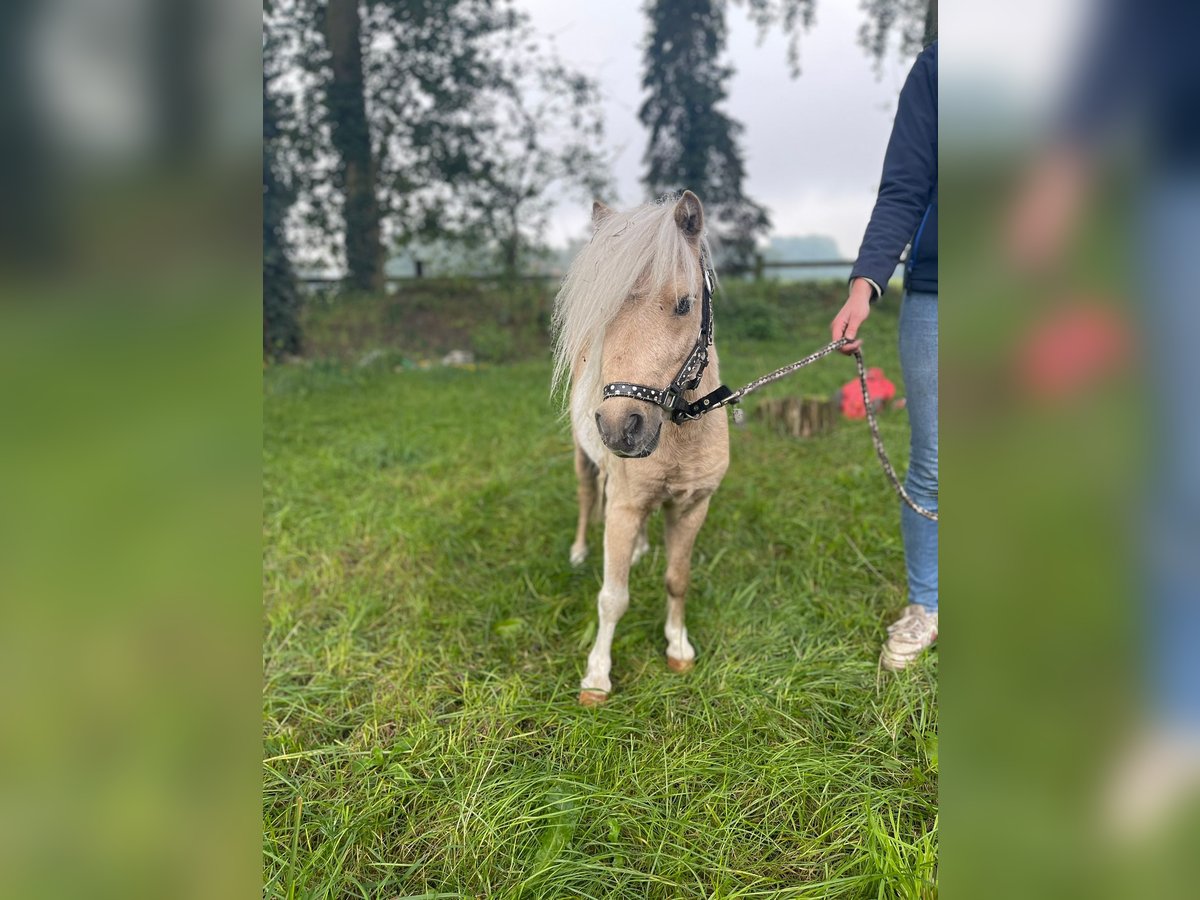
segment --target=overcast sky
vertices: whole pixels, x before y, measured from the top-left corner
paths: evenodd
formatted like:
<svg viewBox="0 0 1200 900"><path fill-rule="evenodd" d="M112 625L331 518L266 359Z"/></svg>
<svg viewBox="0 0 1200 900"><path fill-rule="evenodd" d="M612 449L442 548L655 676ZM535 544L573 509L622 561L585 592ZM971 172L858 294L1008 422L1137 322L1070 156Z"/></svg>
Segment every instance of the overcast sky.
<svg viewBox="0 0 1200 900"><path fill-rule="evenodd" d="M789 77L784 36L776 30L759 45L757 29L738 5L731 2L728 15L729 35L726 59L737 70L730 83L727 113L745 126L742 143L748 177L745 187L749 196L770 210L775 235L828 234L846 257L856 252L872 206L898 94L911 60L887 59L880 78L857 41L857 30L863 19L858 0L819 0L814 28L801 37L801 76ZM553 36L562 58L599 81L604 97L607 143L616 153L614 171L621 206L643 201L640 178L647 134L636 118L641 101L642 47L646 31L643 1L521 0L538 32ZM574 202L558 209L548 238L557 245L586 233L589 210Z"/></svg>

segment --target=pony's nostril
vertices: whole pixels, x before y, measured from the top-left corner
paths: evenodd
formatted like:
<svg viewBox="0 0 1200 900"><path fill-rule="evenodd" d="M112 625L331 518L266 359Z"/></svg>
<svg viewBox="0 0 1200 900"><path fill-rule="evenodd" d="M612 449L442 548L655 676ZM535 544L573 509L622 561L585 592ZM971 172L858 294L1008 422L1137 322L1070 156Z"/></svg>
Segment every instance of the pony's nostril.
<svg viewBox="0 0 1200 900"><path fill-rule="evenodd" d="M625 424L624 433L625 437L631 441L637 437L641 431L644 421L643 417L640 413L634 412L629 414Z"/></svg>

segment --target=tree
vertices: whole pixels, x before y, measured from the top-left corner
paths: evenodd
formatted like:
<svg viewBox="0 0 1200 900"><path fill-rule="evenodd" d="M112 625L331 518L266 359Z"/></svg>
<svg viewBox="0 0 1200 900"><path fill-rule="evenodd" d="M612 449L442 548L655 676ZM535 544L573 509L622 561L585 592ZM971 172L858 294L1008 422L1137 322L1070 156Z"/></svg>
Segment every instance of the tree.
<svg viewBox="0 0 1200 900"><path fill-rule="evenodd" d="M714 208L716 220L724 224L716 232L726 256L735 263L748 263L758 237L769 229L767 210L743 194L744 164L738 141L743 127L719 108L727 96L726 84L734 69L720 61L726 42L726 13L729 0L649 0L646 9L650 21L643 86L649 93L639 112L639 118L650 131L643 182L653 195L689 187ZM901 52L907 55L936 38L937 0L861 0L868 19L860 29L859 42L879 64L886 55L893 32L898 32ZM738 0L762 34L778 26L789 36L788 58L794 77L800 74L799 35L814 22L816 0Z"/></svg>
<svg viewBox="0 0 1200 900"><path fill-rule="evenodd" d="M652 0L647 8L650 26L646 47L643 86L649 93L638 113L641 121L651 132L644 159L647 167L643 182L652 195L691 188L715 213L714 220L722 224L716 232L723 256L735 263L748 263L758 236L767 233L770 223L765 209L743 194L744 162L737 141L743 128L719 108L727 96L726 83L734 70L718 61L726 42L725 0Z"/></svg>
<svg viewBox="0 0 1200 900"><path fill-rule="evenodd" d="M862 8L868 17L859 30L859 43L880 66L887 53L892 33L898 34L899 52L906 57L911 57L937 38L938 0L862 0Z"/></svg>
<svg viewBox="0 0 1200 900"><path fill-rule="evenodd" d="M579 134L591 134L599 116L579 106L594 101L594 88L575 90L575 77L560 65L554 79L535 77L552 57L542 52L510 0L278 0L266 26L280 35L281 66L288 74L288 112L297 122L284 153L296 166L298 199L292 225L304 234L305 249L333 243L333 262L349 272L352 287L378 290L387 253L414 240L447 239L509 248L503 255L515 264L524 242L538 235L537 198L570 179L561 161L569 159L591 173L591 164L578 154ZM529 130L522 125L529 113L545 116L533 143L516 139ZM527 93L531 79L542 87L541 95ZM543 97L553 97L556 104L548 108Z"/></svg>
<svg viewBox="0 0 1200 900"><path fill-rule="evenodd" d="M603 125L599 110L597 86L592 81L570 70L552 55L538 52L524 43L501 62L501 79L481 96L480 104L490 112L480 174L466 192L466 214L478 238L492 249L503 272L510 276L519 272L523 258L540 244L552 209L564 192L575 192L583 202L610 192L609 163L602 149Z"/></svg>
<svg viewBox="0 0 1200 900"><path fill-rule="evenodd" d="M859 44L880 67L888 51L894 33L897 37L897 50L902 57L910 58L937 38L938 0L860 0L860 7L867 16L859 31ZM737 0L746 6L751 19L759 26L760 37L778 25L789 36L788 57L793 76L799 75L799 31L810 27L814 19L816 0Z"/></svg>
<svg viewBox="0 0 1200 900"><path fill-rule="evenodd" d="M441 231L446 204L456 188L477 174L478 125L471 108L478 91L492 81L494 40L519 22L506 0L277 0L264 19L277 53L270 63L281 72L287 114L293 121L281 151L294 169L298 202L292 224L309 259L344 269L351 289L374 291L382 288L384 265L391 245Z"/></svg>
<svg viewBox="0 0 1200 900"><path fill-rule="evenodd" d="M816 0L737 0L746 6L749 17L759 28L760 42L767 32L778 25L788 37L787 57L793 78L800 74L799 36L801 31L810 27L814 21Z"/></svg>
<svg viewBox="0 0 1200 900"><path fill-rule="evenodd" d="M297 354L301 348L301 331L299 319L300 298L297 283L290 263L284 224L294 196L289 180L283 172L280 158L281 116L278 99L273 95L268 67L263 68L263 180L262 184L263 268L263 351L266 358L277 359L285 355ZM267 51L268 37L264 32L264 55L269 55Z"/></svg>
<svg viewBox="0 0 1200 900"><path fill-rule="evenodd" d="M332 142L340 160L336 183L342 192L345 227L344 242L349 288L365 292L378 292L384 289L384 251L381 239L381 218L378 199L376 169L369 124L367 118L359 0L327 0L322 23L329 64L326 99Z"/></svg>

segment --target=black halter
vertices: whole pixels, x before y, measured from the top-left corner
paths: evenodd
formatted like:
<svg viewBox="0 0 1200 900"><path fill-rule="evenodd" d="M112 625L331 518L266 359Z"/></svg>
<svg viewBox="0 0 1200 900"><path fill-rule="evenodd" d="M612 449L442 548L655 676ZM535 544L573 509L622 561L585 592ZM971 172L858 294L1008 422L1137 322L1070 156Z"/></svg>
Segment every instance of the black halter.
<svg viewBox="0 0 1200 900"><path fill-rule="evenodd" d="M700 333L693 347L669 385L663 390L628 382L613 382L603 386L603 399L627 397L651 403L665 409L675 424L698 419L706 412L730 398L733 392L724 385L692 403L685 401L683 393L697 389L708 362L708 348L713 344L713 322L711 306L713 276L708 264L703 263L703 281L702 316Z"/></svg>

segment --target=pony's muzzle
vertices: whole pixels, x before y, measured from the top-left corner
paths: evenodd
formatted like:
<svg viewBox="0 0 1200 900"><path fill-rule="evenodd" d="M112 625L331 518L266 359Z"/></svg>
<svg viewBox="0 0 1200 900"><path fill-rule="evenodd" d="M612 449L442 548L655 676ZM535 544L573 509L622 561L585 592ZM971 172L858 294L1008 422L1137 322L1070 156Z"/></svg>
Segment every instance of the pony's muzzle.
<svg viewBox="0 0 1200 900"><path fill-rule="evenodd" d="M595 417L600 436L606 447L618 456L634 458L643 458L651 454L657 447L660 438L663 418L661 408L638 401L613 398L602 404Z"/></svg>

